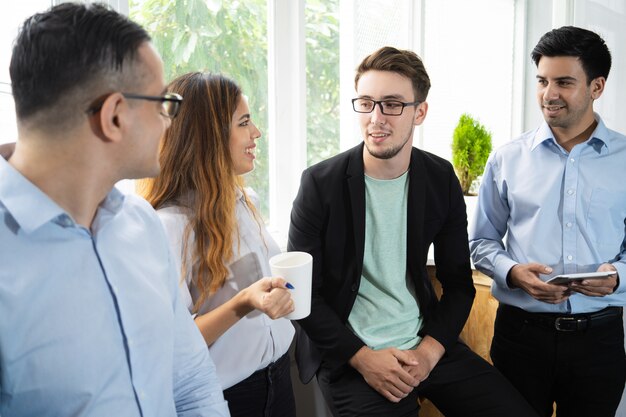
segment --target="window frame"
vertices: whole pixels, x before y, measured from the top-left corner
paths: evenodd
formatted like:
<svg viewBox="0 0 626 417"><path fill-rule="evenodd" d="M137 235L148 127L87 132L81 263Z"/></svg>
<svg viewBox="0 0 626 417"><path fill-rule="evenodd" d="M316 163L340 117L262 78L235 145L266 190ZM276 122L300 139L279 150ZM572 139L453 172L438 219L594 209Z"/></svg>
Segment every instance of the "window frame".
<svg viewBox="0 0 626 417"><path fill-rule="evenodd" d="M267 0L268 40L268 133L264 139L268 140L269 190L269 227L283 248L285 247L292 204L299 188L301 173L307 166L307 126L305 0ZM536 109L535 91L532 87L536 70L528 56L529 50L542 34L554 27L570 24L585 26L586 22L577 15L576 11L594 2L590 0L571 0L536 3L528 0L515 0L515 11L513 59L512 100L510 108L511 138L541 123L541 115ZM343 151L359 143L360 137L349 101L354 95L354 69L362 57L357 55L355 47L355 12L358 0L341 0L339 4L340 24L339 56L340 76L340 127L339 150ZM427 2L437 0L415 0L410 2L406 20L409 35L399 47L408 48L423 56L425 45L423 30L415 30L425 26L425 8ZM105 2L120 12L129 15L129 0L105 0ZM424 144L422 128L418 127L415 132L415 146L422 148ZM49 0L50 5L60 4L67 0ZM618 71L619 61L617 56L612 74ZM619 131L625 130L619 124L611 127Z"/></svg>

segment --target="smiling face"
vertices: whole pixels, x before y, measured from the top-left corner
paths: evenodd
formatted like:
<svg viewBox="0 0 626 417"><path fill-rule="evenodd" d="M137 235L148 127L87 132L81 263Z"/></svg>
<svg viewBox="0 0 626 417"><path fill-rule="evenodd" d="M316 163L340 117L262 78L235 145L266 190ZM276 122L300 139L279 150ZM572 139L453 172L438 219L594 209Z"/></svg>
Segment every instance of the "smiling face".
<svg viewBox="0 0 626 417"><path fill-rule="evenodd" d="M251 171L254 169L255 151L256 145L255 140L261 137L261 133L251 119L250 112L246 97L240 97L237 107L231 121L229 144L230 152L233 163L234 170L236 175L242 175Z"/></svg>
<svg viewBox="0 0 626 417"><path fill-rule="evenodd" d="M587 128L594 121L593 109L592 105L594 100L598 98L602 92L604 84L604 78L600 77L593 80L588 85L586 75L579 59L575 57L564 56L552 57L542 56L537 67L537 98L545 120L552 129L566 133L579 133Z"/></svg>
<svg viewBox="0 0 626 417"><path fill-rule="evenodd" d="M393 116L382 114L380 106L376 105L372 113L359 113L358 118L360 127L367 152L376 159L389 160L401 153L406 154L411 152L414 125L420 125L425 116L424 103L414 106L406 106L401 115ZM375 100L395 100L403 102L414 102L415 100L412 84L409 78L394 72L386 71L371 70L362 74L357 84L357 97Z"/></svg>

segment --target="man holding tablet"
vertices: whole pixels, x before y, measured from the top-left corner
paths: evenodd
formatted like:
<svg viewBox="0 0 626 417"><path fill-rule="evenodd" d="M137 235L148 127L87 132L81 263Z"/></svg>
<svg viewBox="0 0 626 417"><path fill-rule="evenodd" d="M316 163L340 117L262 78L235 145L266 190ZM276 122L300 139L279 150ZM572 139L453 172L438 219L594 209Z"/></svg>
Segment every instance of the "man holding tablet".
<svg viewBox="0 0 626 417"><path fill-rule="evenodd" d="M518 389L541 416L550 416L555 402L558 416L576 416L613 417L620 401L626 376L622 306L626 300L626 284L619 278L626 276L626 242L624 238L626 211L626 136L607 128L598 114L593 112L593 103L602 95L611 65L611 55L603 39L595 33L577 27L564 27L547 32L532 51L532 58L537 67L537 99L545 121L542 125L503 146L491 155L485 170L479 196L479 204L470 228L470 250L476 268L493 278L492 292L499 302L491 351L493 363ZM601 278L597 272L611 272ZM566 275L549 282L555 275Z"/></svg>
<svg viewBox="0 0 626 417"><path fill-rule="evenodd" d="M601 279L610 277L617 274L615 271L599 271L597 272L588 272L568 274L563 274L554 276L546 281L544 282L552 284L573 284L584 280L593 279Z"/></svg>

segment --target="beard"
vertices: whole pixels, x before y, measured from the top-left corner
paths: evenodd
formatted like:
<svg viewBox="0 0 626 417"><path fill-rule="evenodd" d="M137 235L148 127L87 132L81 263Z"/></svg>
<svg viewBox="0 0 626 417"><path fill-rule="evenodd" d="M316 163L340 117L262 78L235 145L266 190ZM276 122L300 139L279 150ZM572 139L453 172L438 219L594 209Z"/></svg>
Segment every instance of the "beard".
<svg viewBox="0 0 626 417"><path fill-rule="evenodd" d="M554 118L550 118L546 117L545 119L547 123L550 127L557 128L561 128L566 129L572 127L579 120L581 116L580 112L575 112L564 115L559 116Z"/></svg>
<svg viewBox="0 0 626 417"><path fill-rule="evenodd" d="M409 133L401 144L391 145L388 147L380 149L375 149L374 147L370 147L367 141L365 141L365 146L369 154L377 159L381 159L385 160L390 159L396 156L400 152L410 139L411 135Z"/></svg>
<svg viewBox="0 0 626 417"><path fill-rule="evenodd" d="M577 107L570 107L564 102L559 100L543 102L543 106L552 106L556 105L560 106L564 106L563 113L556 117L551 118L544 115L545 120L550 127L567 129L577 124L584 116L587 111L588 107L592 101L590 92L586 96L586 105L581 105Z"/></svg>

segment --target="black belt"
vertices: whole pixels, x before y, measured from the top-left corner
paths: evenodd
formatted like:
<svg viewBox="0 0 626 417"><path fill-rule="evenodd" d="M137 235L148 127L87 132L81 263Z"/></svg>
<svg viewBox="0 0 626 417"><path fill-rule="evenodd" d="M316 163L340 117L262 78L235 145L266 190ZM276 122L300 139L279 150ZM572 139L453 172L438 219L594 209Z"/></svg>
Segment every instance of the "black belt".
<svg viewBox="0 0 626 417"><path fill-rule="evenodd" d="M562 332L573 332L584 331L592 327L597 327L608 323L614 320L618 317L622 317L623 311L623 307L608 307L597 312L589 313L573 314L569 315L558 313L532 313L519 308L504 304L500 304L499 309L499 313L522 320L526 323L540 327Z"/></svg>

